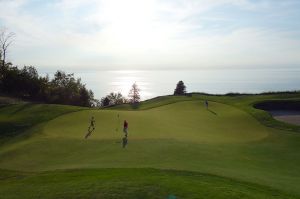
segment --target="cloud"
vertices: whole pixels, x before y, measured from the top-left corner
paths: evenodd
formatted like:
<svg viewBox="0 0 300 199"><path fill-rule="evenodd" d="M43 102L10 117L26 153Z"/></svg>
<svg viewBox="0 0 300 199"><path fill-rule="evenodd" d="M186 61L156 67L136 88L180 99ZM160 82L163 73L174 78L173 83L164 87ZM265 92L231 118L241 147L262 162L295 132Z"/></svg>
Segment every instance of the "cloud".
<svg viewBox="0 0 300 199"><path fill-rule="evenodd" d="M46 67L91 67L103 69L112 68L120 69L129 68L170 68L191 67L196 68L205 67L264 65L283 64L299 64L300 60L297 55L300 51L298 34L299 24L293 21L289 21L289 28L275 20L285 18L292 18L297 14L291 15L287 11L297 8L297 2L290 0L285 2L264 0L259 1L239 0L150 0L143 1L137 0L107 0L55 0L44 3L38 3L32 0L0 0L0 24L15 32L17 37L9 57L13 62L19 64L31 64ZM277 9L281 6L287 9L281 11ZM273 15L276 9L277 16Z"/></svg>

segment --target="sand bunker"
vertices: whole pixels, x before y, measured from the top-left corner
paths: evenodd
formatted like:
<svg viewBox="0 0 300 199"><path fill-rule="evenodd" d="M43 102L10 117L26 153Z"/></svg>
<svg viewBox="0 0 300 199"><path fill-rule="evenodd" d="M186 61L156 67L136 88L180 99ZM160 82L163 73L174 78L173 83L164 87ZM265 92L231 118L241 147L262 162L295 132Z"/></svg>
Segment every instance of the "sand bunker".
<svg viewBox="0 0 300 199"><path fill-rule="evenodd" d="M267 111L276 119L284 122L293 124L298 125L300 125L300 111L281 110L274 110L270 111L271 110Z"/></svg>
<svg viewBox="0 0 300 199"><path fill-rule="evenodd" d="M256 104L253 106L258 109L264 110L270 113L277 120L292 124L299 125L300 125L300 100L272 100L268 101L264 101Z"/></svg>

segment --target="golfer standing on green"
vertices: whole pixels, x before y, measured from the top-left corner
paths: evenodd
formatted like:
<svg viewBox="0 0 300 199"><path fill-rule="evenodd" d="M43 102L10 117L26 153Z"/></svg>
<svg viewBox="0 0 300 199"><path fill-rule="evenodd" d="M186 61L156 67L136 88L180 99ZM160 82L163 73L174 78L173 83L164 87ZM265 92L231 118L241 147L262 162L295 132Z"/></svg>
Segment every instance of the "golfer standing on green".
<svg viewBox="0 0 300 199"><path fill-rule="evenodd" d="M208 108L208 102L209 101L205 100L205 106L207 110Z"/></svg>
<svg viewBox="0 0 300 199"><path fill-rule="evenodd" d="M128 122L125 120L124 119L123 132L125 133L125 137L127 137L128 133Z"/></svg>
<svg viewBox="0 0 300 199"><path fill-rule="evenodd" d="M88 128L88 132L85 137L85 139L87 139L95 129L95 120L93 116L92 115L90 122L90 126Z"/></svg>
<svg viewBox="0 0 300 199"><path fill-rule="evenodd" d="M93 131L95 128L95 120L93 115L91 118L89 129L89 131L91 127Z"/></svg>

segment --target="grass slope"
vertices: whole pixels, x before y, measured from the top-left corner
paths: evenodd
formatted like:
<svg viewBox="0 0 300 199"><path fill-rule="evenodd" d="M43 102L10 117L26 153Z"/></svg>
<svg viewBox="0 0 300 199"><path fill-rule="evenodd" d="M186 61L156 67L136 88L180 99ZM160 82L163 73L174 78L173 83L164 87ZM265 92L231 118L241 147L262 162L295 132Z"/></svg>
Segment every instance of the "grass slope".
<svg viewBox="0 0 300 199"><path fill-rule="evenodd" d="M240 182L233 180L216 176L192 172L167 170L145 169L92 169L84 170L53 171L35 174L6 172L6 177L0 180L0 192L5 198L18 199L22 194L22 198L42 198L46 199L57 198L76 198L127 199L166 199L172 195L179 199L181 198L200 199L214 198L219 199L264 199L268 198L281 199L294 199L298 197L276 190L255 184Z"/></svg>
<svg viewBox="0 0 300 199"><path fill-rule="evenodd" d="M253 95L248 95L226 96L211 96L195 94L195 96L200 98L231 105L245 111L254 117L260 122L264 125L269 127L296 132L300 132L300 126L295 125L282 122L274 119L268 112L258 109L254 108L255 105L267 101L278 101L287 100L293 102L300 103L300 91L295 93L281 93L275 94Z"/></svg>
<svg viewBox="0 0 300 199"><path fill-rule="evenodd" d="M71 106L59 105L38 104L24 103L20 103L18 104L14 104L2 106L0 109L0 129L1 127L0 137L12 137L17 135L34 126L40 123L48 121L57 117L64 114L76 111L82 110L85 108Z"/></svg>
<svg viewBox="0 0 300 199"><path fill-rule="evenodd" d="M81 169L72 171L63 171L29 174L19 178L7 178L5 172L0 172L0 184L6 185L2 191L13 198L13 190L24 187L21 192L26 196L38 197L46 193L50 198L79 196L78 198L92 197L97 198L119 198L124 186L129 183L128 191L124 194L129 198L141 198L140 193L145 193L147 198L165 198L170 190L178 190L177 195L183 198L295 198L284 193L295 194L299 196L300 175L299 170L300 161L299 150L300 133L265 127L256 118L257 113L266 114L249 106L255 102L272 97L264 96L238 98L195 95L194 97L166 97L158 98L144 102L136 109L126 105L110 108L113 110L88 110L62 115L46 123L40 123L29 130L30 138L18 138L18 141L0 146L0 168L36 172L47 171L59 169ZM189 172L169 173L165 171L154 170L153 178L157 177L152 183L146 184L152 177L152 173L146 169L150 167L160 169L172 169L214 174L222 177L206 175L204 180L194 173L191 180ZM128 148L122 150L120 140L122 136L121 127L122 119L127 119L129 123L129 143ZM96 130L88 140L83 139L87 128L89 119L93 114L96 119ZM210 102L210 110L205 110L201 99L207 99L227 103ZM33 184L39 192L24 190L29 183ZM105 175L112 175L117 172L115 178L109 178L107 184L98 179L106 179ZM131 170L112 170L103 168L139 168ZM61 179L60 187L52 182L53 179ZM49 194L50 190L56 191L62 195ZM215 187L224 187L224 191L217 191ZM5 111L1 109L0 115L6 114L10 108ZM165 187L158 182L167 181ZM79 189L71 191L72 186ZM120 123L116 118L120 114ZM135 179L128 182L126 178ZM68 172L72 173L72 177L68 176Z"/></svg>

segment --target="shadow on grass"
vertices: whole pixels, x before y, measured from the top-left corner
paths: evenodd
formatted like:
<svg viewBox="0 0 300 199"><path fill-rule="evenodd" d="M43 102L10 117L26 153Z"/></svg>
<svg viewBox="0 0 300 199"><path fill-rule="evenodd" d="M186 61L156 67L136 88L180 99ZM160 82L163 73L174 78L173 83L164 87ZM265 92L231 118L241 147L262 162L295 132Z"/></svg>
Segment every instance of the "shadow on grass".
<svg viewBox="0 0 300 199"><path fill-rule="evenodd" d="M217 113L210 109L207 109L207 110L216 116L217 116Z"/></svg>

